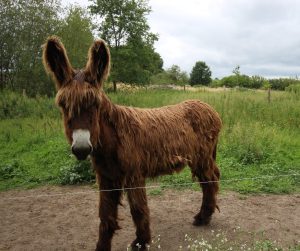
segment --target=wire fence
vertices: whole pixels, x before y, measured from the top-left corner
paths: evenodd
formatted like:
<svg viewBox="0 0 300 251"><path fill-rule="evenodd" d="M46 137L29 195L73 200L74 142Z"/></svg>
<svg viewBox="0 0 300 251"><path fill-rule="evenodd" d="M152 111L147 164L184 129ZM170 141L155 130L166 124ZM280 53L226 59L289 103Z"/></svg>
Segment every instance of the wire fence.
<svg viewBox="0 0 300 251"><path fill-rule="evenodd" d="M169 188L173 188L177 187L188 186L196 184L220 183L225 182L237 182L241 181L250 180L255 181L253 180L272 179L286 177L293 177L300 176L300 173L288 173L290 174L274 175L268 175L253 177L238 178L207 181L202 181L200 182L198 181L182 183L170 184L161 184L144 186L130 187L117 188L97 190L93 191L89 190L90 191L70 192L65 193L45 194L39 194L27 196L18 196L12 197L0 198L0 200L19 200L32 198L51 197L68 196L77 195L81 195L94 193L105 192L124 191L138 189L146 189Z"/></svg>

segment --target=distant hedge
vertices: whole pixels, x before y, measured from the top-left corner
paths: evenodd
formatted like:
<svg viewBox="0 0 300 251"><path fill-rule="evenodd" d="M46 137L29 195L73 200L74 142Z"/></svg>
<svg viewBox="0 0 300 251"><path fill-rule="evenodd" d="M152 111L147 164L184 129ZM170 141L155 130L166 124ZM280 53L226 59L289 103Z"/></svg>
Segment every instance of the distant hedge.
<svg viewBox="0 0 300 251"><path fill-rule="evenodd" d="M271 89L278 90L285 90L288 86L295 85L300 85L300 80L296 79L289 78L269 79L259 76L250 76L252 77L245 75L231 75L225 77L220 80L216 79L212 82L211 86L214 87L221 87L223 86L232 88L235 87L240 87L252 89L256 89L267 88L271 87Z"/></svg>

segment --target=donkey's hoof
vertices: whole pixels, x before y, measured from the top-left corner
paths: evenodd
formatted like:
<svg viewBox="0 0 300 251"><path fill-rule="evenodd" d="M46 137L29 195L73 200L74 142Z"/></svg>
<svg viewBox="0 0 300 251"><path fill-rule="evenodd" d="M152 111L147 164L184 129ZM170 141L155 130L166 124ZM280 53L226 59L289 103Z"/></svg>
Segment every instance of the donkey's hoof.
<svg viewBox="0 0 300 251"><path fill-rule="evenodd" d="M131 250L134 251L143 251L147 250L147 244L144 242L140 241L137 239L135 240L131 243Z"/></svg>
<svg viewBox="0 0 300 251"><path fill-rule="evenodd" d="M195 217L193 223L194 226L201 226L208 225L210 223L211 219L211 217L205 218L199 217Z"/></svg>

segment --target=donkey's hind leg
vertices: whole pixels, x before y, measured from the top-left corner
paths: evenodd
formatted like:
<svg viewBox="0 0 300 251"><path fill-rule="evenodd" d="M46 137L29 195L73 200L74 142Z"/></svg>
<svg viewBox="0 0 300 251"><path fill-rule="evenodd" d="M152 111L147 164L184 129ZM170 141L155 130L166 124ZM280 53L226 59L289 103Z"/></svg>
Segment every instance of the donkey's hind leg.
<svg viewBox="0 0 300 251"><path fill-rule="evenodd" d="M215 165L215 160L211 158L198 167L194 172L194 174L198 179L202 189L203 195L201 208L198 214L195 215L193 225L198 226L203 225L207 225L211 220L212 215L215 211L216 208L218 208L216 200L216 196L219 189L219 184L220 172L216 164Z"/></svg>
<svg viewBox="0 0 300 251"><path fill-rule="evenodd" d="M136 239L132 242L131 246L132 250L146 250L146 244L150 244L151 236L150 226L149 211L147 203L146 191L144 187L145 185L145 180L136 181L129 185L134 189L129 189L127 192L128 200L130 205L130 209L133 220L136 227Z"/></svg>

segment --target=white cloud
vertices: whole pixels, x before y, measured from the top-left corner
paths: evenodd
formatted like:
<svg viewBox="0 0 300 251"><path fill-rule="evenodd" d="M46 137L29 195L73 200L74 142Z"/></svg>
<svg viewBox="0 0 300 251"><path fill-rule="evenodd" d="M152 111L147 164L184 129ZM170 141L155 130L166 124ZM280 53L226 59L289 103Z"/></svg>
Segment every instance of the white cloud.
<svg viewBox="0 0 300 251"><path fill-rule="evenodd" d="M159 40L155 46L163 59L165 68L169 67L173 64L179 65L183 70L190 72L195 62L199 60L204 61L210 66L214 77L220 77L231 74L234 67L240 64L242 73L250 75L275 76L291 76L300 75L300 28L300 1L293 0L186 0L150 0L149 3L152 8L152 12L149 16L149 21L152 31L159 34ZM91 2L84 0L79 3L87 7ZM64 3L74 3L74 0L63 0Z"/></svg>
<svg viewBox="0 0 300 251"><path fill-rule="evenodd" d="M300 74L300 32L298 28L300 21L300 1L253 0L249 1L243 0L210 1L178 0L151 0L152 12L149 19L150 25L154 32L160 33L160 39L155 46L163 58L167 67L173 64L177 64L189 73L196 60L205 60L211 68L214 76L219 77L230 74L236 65L240 65L242 72L250 75L279 76L294 76ZM178 48L183 51L178 52Z"/></svg>

